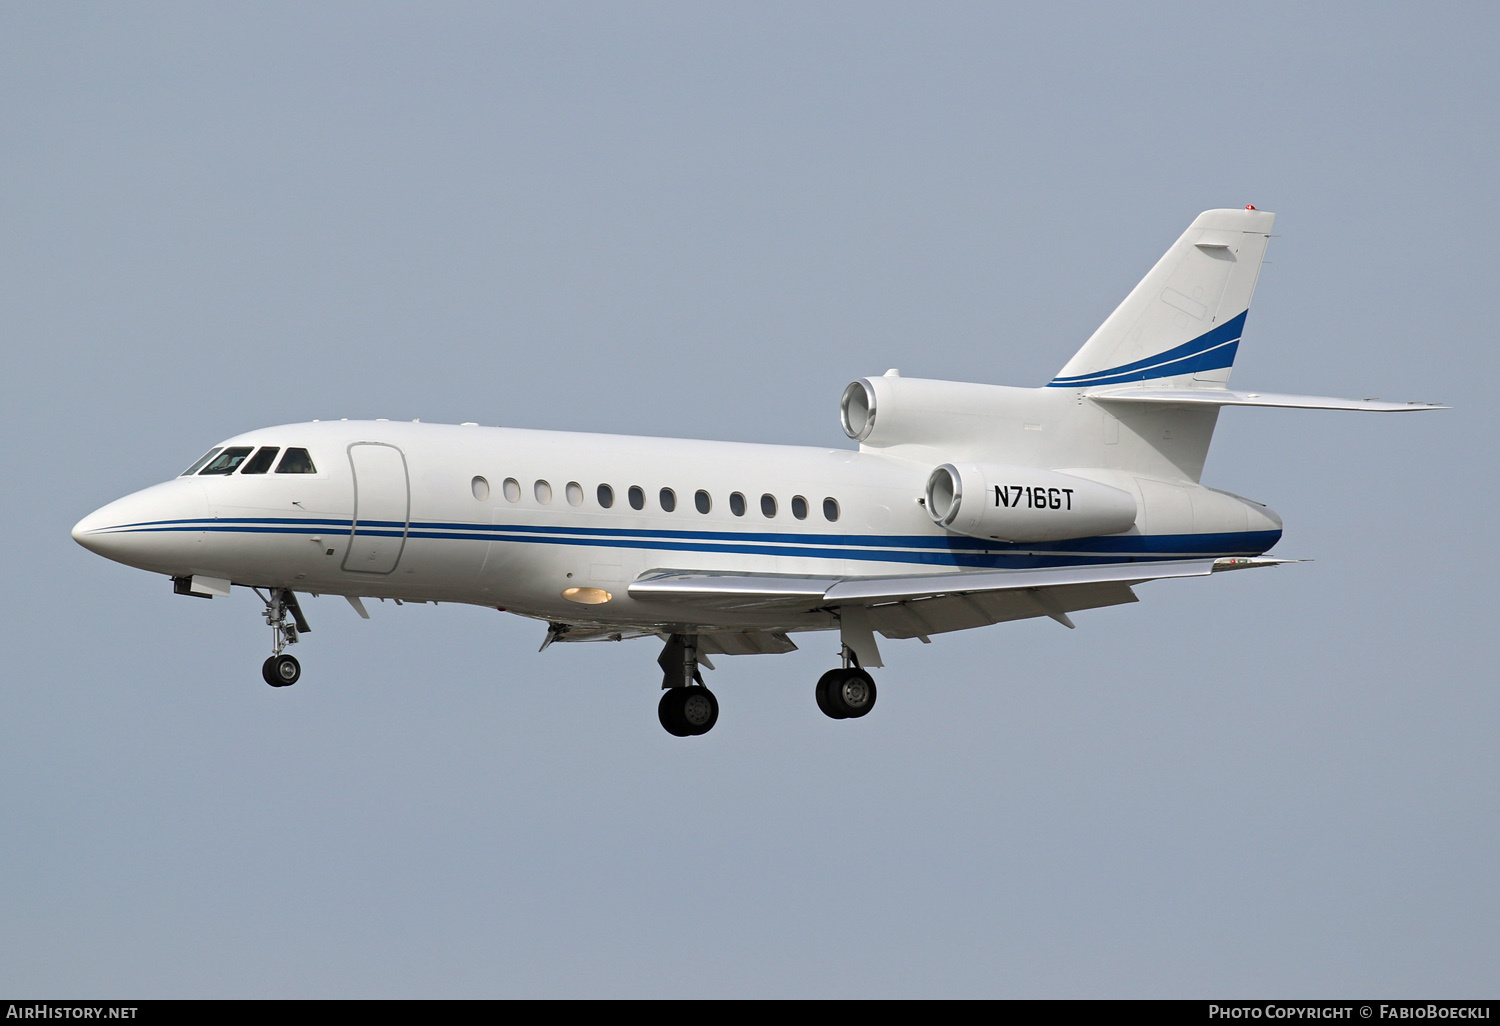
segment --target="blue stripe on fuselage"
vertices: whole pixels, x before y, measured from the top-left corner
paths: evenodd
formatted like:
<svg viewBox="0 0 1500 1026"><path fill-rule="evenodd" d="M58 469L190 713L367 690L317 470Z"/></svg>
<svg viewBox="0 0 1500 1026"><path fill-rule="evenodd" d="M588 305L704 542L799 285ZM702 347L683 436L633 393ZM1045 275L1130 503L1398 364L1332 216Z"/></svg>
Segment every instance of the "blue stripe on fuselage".
<svg viewBox="0 0 1500 1026"><path fill-rule="evenodd" d="M538 525L491 525L441 522L404 524L390 521L370 521L359 524L358 536L440 540L459 540L687 551L717 554L749 554L983 568L1021 568L1259 554L1274 546L1282 534L1278 531L1167 535L1121 535L1074 539L1043 548L1033 544L992 542L964 537L845 535L748 532L640 530L621 528L573 528ZM342 531L352 529L351 520L270 517L141 522L107 529L108 533L164 533L187 532L260 534L302 534L329 527Z"/></svg>

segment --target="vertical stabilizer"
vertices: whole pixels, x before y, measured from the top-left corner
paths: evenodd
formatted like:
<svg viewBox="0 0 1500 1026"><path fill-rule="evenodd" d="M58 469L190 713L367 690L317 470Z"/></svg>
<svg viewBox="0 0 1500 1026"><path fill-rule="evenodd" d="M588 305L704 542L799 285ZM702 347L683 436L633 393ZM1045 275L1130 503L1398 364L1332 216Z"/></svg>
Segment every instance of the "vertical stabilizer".
<svg viewBox="0 0 1500 1026"><path fill-rule="evenodd" d="M1148 382L1154 387L1223 387L1228 380L1275 215L1249 208L1209 210L1201 214L1057 375L1048 387L1078 388Z"/></svg>

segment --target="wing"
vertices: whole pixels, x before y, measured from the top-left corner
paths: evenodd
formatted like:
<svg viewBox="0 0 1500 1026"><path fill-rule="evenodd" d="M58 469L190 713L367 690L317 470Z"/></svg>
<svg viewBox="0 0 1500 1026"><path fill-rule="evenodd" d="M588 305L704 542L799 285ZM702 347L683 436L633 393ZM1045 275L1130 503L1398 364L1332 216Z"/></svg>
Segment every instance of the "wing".
<svg viewBox="0 0 1500 1026"><path fill-rule="evenodd" d="M632 597L723 610L803 612L855 608L867 610L872 628L892 638L920 637L1015 619L1048 616L1072 628L1068 612L1136 601L1132 585L1158 579L1205 576L1217 571L1292 562L1269 557L1236 558L1103 564L1038 569L967 571L923 575L846 577L723 573L661 569L645 572L627 588Z"/></svg>

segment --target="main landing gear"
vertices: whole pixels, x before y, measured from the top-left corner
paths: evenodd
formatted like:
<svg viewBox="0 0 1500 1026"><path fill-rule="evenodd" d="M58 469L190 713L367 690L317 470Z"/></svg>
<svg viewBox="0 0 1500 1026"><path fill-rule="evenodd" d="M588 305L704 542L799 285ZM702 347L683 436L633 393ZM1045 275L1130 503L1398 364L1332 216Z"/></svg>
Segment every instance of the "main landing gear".
<svg viewBox="0 0 1500 1026"><path fill-rule="evenodd" d="M704 685L699 666L700 662L712 669L712 664L698 654L698 636L694 634L672 634L657 661L664 673L663 685L664 692L658 706L659 719L664 729L675 736L682 737L706 734L717 722L719 708L716 696Z"/></svg>
<svg viewBox="0 0 1500 1026"><path fill-rule="evenodd" d="M874 706L877 694L874 680L868 672L859 667L857 659L849 648L845 647L843 651L844 666L827 672L818 681L815 690L815 696L818 707L826 715L834 719L858 718L867 714Z"/></svg>
<svg viewBox="0 0 1500 1026"><path fill-rule="evenodd" d="M253 589L266 605L265 621L273 630L273 653L262 665L262 677L272 688L290 686L299 680L301 671L298 659L282 651L288 646L298 642L300 634L310 631L295 594L289 589L271 588L265 596L257 589ZM289 613L293 622L286 622Z"/></svg>
<svg viewBox="0 0 1500 1026"><path fill-rule="evenodd" d="M704 685L699 663L712 669L712 664L698 653L698 636L693 634L672 634L657 659L664 675L658 713L661 724L671 735L683 737L705 734L717 723L720 708L716 696ZM859 666L857 656L849 647L842 649L844 666L824 673L816 684L815 695L819 710L832 719L851 719L863 717L873 709L877 694L875 682L869 673Z"/></svg>

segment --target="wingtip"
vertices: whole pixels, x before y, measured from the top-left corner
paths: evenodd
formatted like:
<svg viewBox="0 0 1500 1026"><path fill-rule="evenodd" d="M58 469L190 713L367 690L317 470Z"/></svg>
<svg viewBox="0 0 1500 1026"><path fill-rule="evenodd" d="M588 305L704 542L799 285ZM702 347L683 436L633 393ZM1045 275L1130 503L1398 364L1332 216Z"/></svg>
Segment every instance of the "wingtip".
<svg viewBox="0 0 1500 1026"><path fill-rule="evenodd" d="M1212 571L1217 572L1272 566L1294 563L1309 562L1312 560L1266 556L1257 556L1253 557L1222 557L1214 560Z"/></svg>

